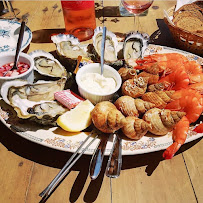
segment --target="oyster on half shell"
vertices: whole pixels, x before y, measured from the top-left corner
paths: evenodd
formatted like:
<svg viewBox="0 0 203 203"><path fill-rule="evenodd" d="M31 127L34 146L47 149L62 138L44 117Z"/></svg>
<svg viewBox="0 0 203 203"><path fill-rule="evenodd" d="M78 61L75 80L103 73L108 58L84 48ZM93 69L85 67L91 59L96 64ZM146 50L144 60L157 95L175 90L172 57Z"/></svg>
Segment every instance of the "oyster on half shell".
<svg viewBox="0 0 203 203"><path fill-rule="evenodd" d="M60 35L55 35L51 37L51 39L56 46L56 50L61 60L60 60L63 65L68 67L67 68L71 71L75 69L77 62L78 55L79 56L81 56L85 58L89 58L89 56L87 50L87 45L81 45L78 39L72 35L62 34L58 34Z"/></svg>
<svg viewBox="0 0 203 203"><path fill-rule="evenodd" d="M29 119L28 118L41 124L48 124L55 125L54 121L55 121L58 116L68 110L62 106L57 102L53 101L55 92L63 90L67 78L63 78L57 81L39 81L34 84L29 84L25 81L20 80L12 81L5 82L2 86L1 90L1 94L4 101L12 106L17 113L17 117L24 119Z"/></svg>
<svg viewBox="0 0 203 203"><path fill-rule="evenodd" d="M143 58L145 49L147 48L148 44L148 36L137 32L130 32L126 37L123 46L123 53L124 59L128 65L128 60L130 59L134 59Z"/></svg>
<svg viewBox="0 0 203 203"><path fill-rule="evenodd" d="M117 61L117 50L118 42L117 38L115 34L107 30L106 33L105 50L104 56L104 60L107 62L113 62ZM101 53L101 46L102 40L103 28L101 27L97 27L94 32L93 38L93 45L95 50L99 57L100 59Z"/></svg>
<svg viewBox="0 0 203 203"><path fill-rule="evenodd" d="M74 35L58 34L60 35L55 35L51 37L52 41L56 44L57 51L59 54L60 55L67 57L67 58L76 59L79 55L86 58L88 57L87 53L84 47L80 45L79 39L73 36Z"/></svg>
<svg viewBox="0 0 203 203"><path fill-rule="evenodd" d="M13 100L13 97L17 95L22 99L26 99L30 101L34 101L37 102L43 100L49 101L54 100L54 94L55 92L63 90L65 85L66 79L67 78L62 78L62 79L55 81L38 81L37 83L33 84L26 84L22 86L15 86L15 80L13 83L14 86L11 86L9 89L7 97L11 104L12 103L17 101Z"/></svg>
<svg viewBox="0 0 203 203"><path fill-rule="evenodd" d="M34 65L34 69L42 75L52 77L67 77L67 72L64 66L62 66L58 60L54 58L55 57L51 54L42 50L36 50L32 52L29 55L33 58L35 66Z"/></svg>

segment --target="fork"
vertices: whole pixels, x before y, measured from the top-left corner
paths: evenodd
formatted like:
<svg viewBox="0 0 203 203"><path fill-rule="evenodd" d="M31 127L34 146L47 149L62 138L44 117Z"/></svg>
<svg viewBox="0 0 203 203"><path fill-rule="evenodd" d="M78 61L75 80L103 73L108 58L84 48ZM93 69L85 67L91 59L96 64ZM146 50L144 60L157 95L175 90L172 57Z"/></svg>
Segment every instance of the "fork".
<svg viewBox="0 0 203 203"><path fill-rule="evenodd" d="M2 0L2 1L4 8L2 12L3 14L4 12L4 14L9 12L8 6L6 1L4 0Z"/></svg>

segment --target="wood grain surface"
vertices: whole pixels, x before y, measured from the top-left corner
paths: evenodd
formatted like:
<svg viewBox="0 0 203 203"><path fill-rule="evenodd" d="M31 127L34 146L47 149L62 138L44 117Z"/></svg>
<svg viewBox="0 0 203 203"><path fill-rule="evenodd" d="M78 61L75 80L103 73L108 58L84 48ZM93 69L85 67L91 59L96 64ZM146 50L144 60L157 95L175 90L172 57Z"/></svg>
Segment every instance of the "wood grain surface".
<svg viewBox="0 0 203 203"><path fill-rule="evenodd" d="M84 155L76 164L65 179L47 201L49 203L84 202L88 202L106 203L110 202L119 203L184 203L203 202L203 178L202 174L203 170L203 145L201 139L199 139L183 146L178 154L171 160L163 160L162 155L163 151L140 155L132 156L124 156L121 174L119 178L111 180L105 176L105 166L107 162L107 156L104 160L104 165L98 178L93 182L88 175L91 156ZM0 173L0 202L5 203L33 203L40 202L39 194L50 182L63 166L72 154L48 148L31 142L13 133L1 123L0 126L0 164L1 168ZM50 40L51 34L64 32L64 24L60 1L16 1L12 2L14 8L19 8L21 12L19 16L28 15L28 22L27 26L31 29L33 36L32 42L25 52L30 52L37 49L42 49L49 52L55 51L55 46ZM149 34L153 43L168 46L175 47L174 43L166 26L163 21L163 9L167 9L175 5L176 1L155 1L149 10L147 16L140 16L141 29ZM134 26L133 17L118 17L120 16L109 17L102 14L102 1L96 1L97 26L105 25L110 30L114 32L126 33L132 30ZM119 7L120 1L118 0L103 1L103 7Z"/></svg>

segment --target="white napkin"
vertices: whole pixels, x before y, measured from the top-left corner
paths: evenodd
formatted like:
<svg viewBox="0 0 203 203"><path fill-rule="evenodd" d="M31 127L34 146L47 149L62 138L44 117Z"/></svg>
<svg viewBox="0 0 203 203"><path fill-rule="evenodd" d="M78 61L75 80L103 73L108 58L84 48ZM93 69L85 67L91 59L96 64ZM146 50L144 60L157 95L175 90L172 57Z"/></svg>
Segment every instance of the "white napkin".
<svg viewBox="0 0 203 203"><path fill-rule="evenodd" d="M176 11L181 7L186 4L190 4L196 1L197 0L177 0L176 7L175 6L175 11Z"/></svg>

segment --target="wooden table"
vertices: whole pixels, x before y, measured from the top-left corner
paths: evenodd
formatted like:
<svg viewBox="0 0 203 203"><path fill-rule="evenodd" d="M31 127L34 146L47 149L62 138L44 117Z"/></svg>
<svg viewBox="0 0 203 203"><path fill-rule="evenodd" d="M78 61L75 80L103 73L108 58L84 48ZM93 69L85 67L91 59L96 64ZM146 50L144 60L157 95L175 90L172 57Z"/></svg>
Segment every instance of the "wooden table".
<svg viewBox="0 0 203 203"><path fill-rule="evenodd" d="M91 202L106 203L110 202L121 203L172 203L170 202L182 203L203 202L203 155L203 142L199 139L185 145L181 148L180 153L171 160L162 160L162 151L142 155L128 156L124 156L122 170L119 178L111 180L104 175L105 167L97 180L91 181L88 175L88 168L91 157L84 155L72 169L68 176L50 197L47 202L51 203L80 202ZM40 201L39 193L45 188L60 170L71 155L71 153L63 152L41 146L24 139L13 133L2 124L0 126L0 164L1 168L0 173L0 202L9 203L35 203ZM46 51L51 51L55 50L55 46L47 36L51 33L64 30L64 24L60 1L14 1L13 6L21 10L20 15L27 14L29 20L27 25L33 31L33 39L27 51L30 52L37 49L42 49ZM149 10L148 15L140 18L143 30L154 37L154 43L171 46L175 46L172 42L170 35L163 21L163 9L168 9L177 2L165 0L166 1L155 1ZM109 30L124 33L133 27L133 17L101 17L101 3L99 0L96 8L97 14L101 18L97 19L97 26L102 25L102 19ZM119 6L119 0L112 1L104 1L104 6ZM104 159L106 164L107 158Z"/></svg>

